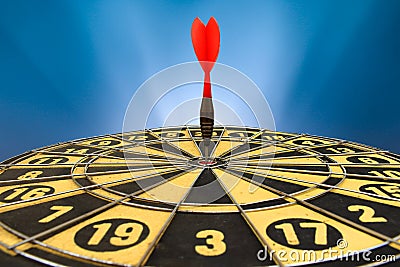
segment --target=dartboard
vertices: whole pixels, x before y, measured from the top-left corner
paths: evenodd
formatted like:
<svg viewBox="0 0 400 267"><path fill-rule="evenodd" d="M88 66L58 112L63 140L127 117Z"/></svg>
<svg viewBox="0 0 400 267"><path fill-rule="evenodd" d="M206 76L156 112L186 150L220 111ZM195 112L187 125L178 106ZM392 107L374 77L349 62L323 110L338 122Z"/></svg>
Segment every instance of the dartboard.
<svg viewBox="0 0 400 267"><path fill-rule="evenodd" d="M303 134L294 134L247 127L213 127L210 156L204 157L201 132L198 126L181 126L101 136L61 143L31 151L5 161L0 166L0 266L229 266L312 265L347 264L351 265L376 264L396 260L399 254L400 214L400 157L389 152L347 141Z"/></svg>

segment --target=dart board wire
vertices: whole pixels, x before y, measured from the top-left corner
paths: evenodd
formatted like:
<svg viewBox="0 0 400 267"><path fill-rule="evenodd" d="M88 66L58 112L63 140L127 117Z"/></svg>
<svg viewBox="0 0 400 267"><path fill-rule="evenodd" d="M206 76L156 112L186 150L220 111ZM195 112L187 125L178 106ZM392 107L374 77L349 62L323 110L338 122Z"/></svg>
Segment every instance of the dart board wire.
<svg viewBox="0 0 400 267"><path fill-rule="evenodd" d="M96 264L120 266L186 265L189 261L196 265L224 263L254 265L312 264L314 261L288 261L272 254L269 262L258 261L256 254L264 246L268 252L276 250L296 251L313 250L320 254L323 249L338 248L338 240L345 240L348 246L342 249L359 253L366 250L393 255L395 259L399 259L399 207L400 157L389 152L347 141L304 134L283 133L248 127L215 126L214 146L211 153L214 157L209 163L202 158L200 130L194 126L181 126L81 139L33 150L4 162L0 166L0 249L7 254L0 254L0 261L14 261L22 265L52 266ZM201 182L214 177L222 192L219 199L213 199L210 189ZM185 245L171 246L171 239L182 241ZM321 259L333 264L339 261L331 257ZM172 194L167 189L175 185L176 193ZM245 250L236 238L249 245ZM249 192L250 184L258 188L253 192ZM241 236L234 227L247 235ZM85 201L76 206L78 199ZM355 264L369 263L361 260Z"/></svg>

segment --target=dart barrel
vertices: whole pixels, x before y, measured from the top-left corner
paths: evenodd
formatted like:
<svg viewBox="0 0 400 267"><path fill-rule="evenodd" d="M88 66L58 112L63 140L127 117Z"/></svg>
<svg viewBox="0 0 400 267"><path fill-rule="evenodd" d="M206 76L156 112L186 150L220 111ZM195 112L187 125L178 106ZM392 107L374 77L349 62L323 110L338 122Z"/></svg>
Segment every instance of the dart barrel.
<svg viewBox="0 0 400 267"><path fill-rule="evenodd" d="M214 124L214 110L213 105L212 98L203 97L201 105L200 114L200 126L203 139L210 139L212 136Z"/></svg>

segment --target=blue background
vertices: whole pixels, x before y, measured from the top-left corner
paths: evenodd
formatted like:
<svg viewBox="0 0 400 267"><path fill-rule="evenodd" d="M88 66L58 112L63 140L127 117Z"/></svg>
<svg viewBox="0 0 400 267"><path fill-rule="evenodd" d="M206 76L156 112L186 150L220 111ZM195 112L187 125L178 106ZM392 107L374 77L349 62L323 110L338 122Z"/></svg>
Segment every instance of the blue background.
<svg viewBox="0 0 400 267"><path fill-rule="evenodd" d="M230 65L246 74L263 90L275 117L277 129L283 131L300 132L352 140L400 153L399 139L400 119L398 110L400 82L400 1L379 0L311 1L126 1L120 0L98 1L41 1L14 1L0 1L0 160L34 148L72 139L121 131L125 110L135 90L151 75L171 65L195 60L190 37L190 30L193 19L198 16L206 22L210 16L215 16L221 28L221 49L218 62Z"/></svg>

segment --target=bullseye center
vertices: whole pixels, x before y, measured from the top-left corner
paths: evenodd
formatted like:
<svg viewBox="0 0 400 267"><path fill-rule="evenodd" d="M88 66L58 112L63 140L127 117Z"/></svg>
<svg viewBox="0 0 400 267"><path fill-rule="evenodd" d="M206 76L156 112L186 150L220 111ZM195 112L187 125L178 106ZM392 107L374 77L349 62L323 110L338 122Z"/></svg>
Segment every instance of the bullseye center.
<svg viewBox="0 0 400 267"><path fill-rule="evenodd" d="M201 165L210 166L211 166L217 163L217 161L213 160L201 160L197 162Z"/></svg>
<svg viewBox="0 0 400 267"><path fill-rule="evenodd" d="M221 166L226 164L226 162L218 158L209 158L205 159L204 157L200 158L195 158L188 161L188 163L189 165L203 168L212 168Z"/></svg>

